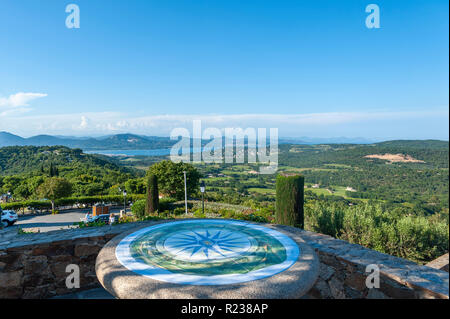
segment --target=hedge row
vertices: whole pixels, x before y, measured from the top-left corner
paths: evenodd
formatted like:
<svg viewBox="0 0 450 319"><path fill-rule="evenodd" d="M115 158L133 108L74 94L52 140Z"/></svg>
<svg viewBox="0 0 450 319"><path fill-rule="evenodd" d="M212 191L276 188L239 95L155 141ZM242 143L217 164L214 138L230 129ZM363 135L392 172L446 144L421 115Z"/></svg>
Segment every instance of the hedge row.
<svg viewBox="0 0 450 319"><path fill-rule="evenodd" d="M131 209L133 213L134 216L138 218L144 218L145 216L149 216L150 214L146 212L146 199L140 199L135 202L134 203ZM176 205L174 205L175 199L171 198L164 198L160 200L158 204L159 208L159 212L161 212L176 208Z"/></svg>
<svg viewBox="0 0 450 319"><path fill-rule="evenodd" d="M68 206L78 204L92 205L103 202L106 203L110 203L119 205L123 204L124 200L123 196L119 195L106 195L104 196L95 196L75 197L65 198L55 201L56 206ZM9 209L14 210L24 209L26 208L42 210L43 209L51 209L51 203L49 200L43 201L31 200L27 200L29 201L24 201L7 203L1 204L2 209L7 210ZM127 201L135 202L140 199L144 199L146 195L142 194L131 194L126 197Z"/></svg>
<svg viewBox="0 0 450 319"><path fill-rule="evenodd" d="M205 207L207 207L215 209L222 209L231 210L239 212L243 212L248 210L251 208L247 206L230 204L226 203L205 201ZM202 200L188 200L188 207L196 206L201 207ZM184 201L178 201L174 204L184 207L185 204Z"/></svg>

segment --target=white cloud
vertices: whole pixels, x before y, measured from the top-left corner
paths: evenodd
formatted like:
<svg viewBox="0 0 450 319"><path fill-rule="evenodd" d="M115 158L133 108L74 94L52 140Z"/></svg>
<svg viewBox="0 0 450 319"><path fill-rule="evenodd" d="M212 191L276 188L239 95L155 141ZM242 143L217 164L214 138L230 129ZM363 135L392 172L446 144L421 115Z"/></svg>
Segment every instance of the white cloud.
<svg viewBox="0 0 450 319"><path fill-rule="evenodd" d="M28 116L8 116L9 121L0 121L1 130L23 135L50 134L88 136L123 133L131 133L147 135L161 135L168 136L172 129L179 127L192 131L192 120L201 120L203 129L210 127L215 127L222 129L229 127L279 128L280 136L296 136L311 135L315 137L345 136L372 136L392 134L398 135L398 131L403 131L409 136L410 132L417 132L412 123L423 119L423 132L429 131L431 137L437 134L441 135L448 126L448 121L441 121L448 118L448 108L435 108L424 111L404 111L390 112L386 111L372 112L336 112L293 114L216 114L200 115L184 114L168 115L136 116L131 113L109 112ZM442 127L436 127L436 121L440 122Z"/></svg>
<svg viewBox="0 0 450 319"><path fill-rule="evenodd" d="M12 108L28 106L30 102L36 99L46 97L47 95L48 94L40 93L30 93L21 92L11 95L7 98L1 98L0 96L0 107L7 108Z"/></svg>
<svg viewBox="0 0 450 319"><path fill-rule="evenodd" d="M20 93L13 94L6 98L0 96L0 117L9 117L18 116L23 114L32 110L32 108L28 107L30 102L36 99L42 98L47 96L47 94L41 93L30 93L18 92Z"/></svg>
<svg viewBox="0 0 450 319"><path fill-rule="evenodd" d="M80 129L87 129L89 125L89 121L90 122L86 116L82 116L81 118L81 122L79 126Z"/></svg>

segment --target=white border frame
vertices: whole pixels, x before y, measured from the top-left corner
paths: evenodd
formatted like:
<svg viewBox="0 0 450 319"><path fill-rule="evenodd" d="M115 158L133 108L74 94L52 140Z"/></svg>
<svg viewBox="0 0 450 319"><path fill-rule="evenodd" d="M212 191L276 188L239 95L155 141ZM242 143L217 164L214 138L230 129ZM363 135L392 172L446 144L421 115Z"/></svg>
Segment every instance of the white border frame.
<svg viewBox="0 0 450 319"><path fill-rule="evenodd" d="M300 250L297 244L289 237L275 230L265 227L246 222L227 220L201 220L187 220L164 223L144 228L137 231L123 238L117 246L115 252L117 260L126 268L140 275L156 280L171 283L185 285L222 285L242 283L270 277L286 270L292 266L298 259L300 255ZM275 238L285 247L287 256L285 262L260 269L244 274L233 274L206 276L190 275L175 273L165 269L149 265L132 257L130 246L133 241L143 234L151 230L170 226L179 223L197 223L199 222L210 224L229 224L249 227L263 232Z"/></svg>

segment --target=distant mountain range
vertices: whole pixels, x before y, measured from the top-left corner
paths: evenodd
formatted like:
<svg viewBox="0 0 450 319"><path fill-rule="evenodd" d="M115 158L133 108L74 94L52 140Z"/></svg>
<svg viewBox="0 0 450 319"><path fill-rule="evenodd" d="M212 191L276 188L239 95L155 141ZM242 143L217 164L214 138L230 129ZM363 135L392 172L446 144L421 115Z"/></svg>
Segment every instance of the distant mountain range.
<svg viewBox="0 0 450 319"><path fill-rule="evenodd" d="M83 137L61 136L41 135L25 138L6 132L0 132L0 147L13 146L65 146L71 148L79 148L86 151L103 150L143 150L164 149L169 148L177 142L168 137L146 136L131 134L121 134L98 137ZM279 144L368 144L372 144L380 141L371 140L363 138L348 138L344 137L330 138L311 138L307 137L293 138L279 138ZM396 143L393 141L384 143ZM418 141L416 143L422 144L422 142ZM202 144L208 142L204 140ZM402 144L402 141L397 141Z"/></svg>
<svg viewBox="0 0 450 319"><path fill-rule="evenodd" d="M6 132L0 132L0 147L13 146L64 146L72 148L79 148L85 150L110 150L119 149L123 150L132 149L161 149L171 147L175 142L168 137L142 136L131 134L120 134L97 138L89 137L70 137L43 135L34 136L29 138L25 138Z"/></svg>
<svg viewBox="0 0 450 319"><path fill-rule="evenodd" d="M279 139L279 144L371 144L377 142L377 141L360 137L352 138L343 137L329 138L320 138L302 137L296 138L287 137Z"/></svg>
<svg viewBox="0 0 450 319"><path fill-rule="evenodd" d="M11 146L55 146L59 145L74 148L79 148L85 150L116 150L145 149L156 149L169 148L177 141L173 141L168 137L145 136L132 134L121 134L99 137L84 137L62 136L41 135L25 138L6 132L0 132L0 147ZM279 144L313 144L336 143L367 144L372 143L373 141L361 138L356 138L352 139L343 137L341 138L314 138L303 137L299 138L280 138Z"/></svg>

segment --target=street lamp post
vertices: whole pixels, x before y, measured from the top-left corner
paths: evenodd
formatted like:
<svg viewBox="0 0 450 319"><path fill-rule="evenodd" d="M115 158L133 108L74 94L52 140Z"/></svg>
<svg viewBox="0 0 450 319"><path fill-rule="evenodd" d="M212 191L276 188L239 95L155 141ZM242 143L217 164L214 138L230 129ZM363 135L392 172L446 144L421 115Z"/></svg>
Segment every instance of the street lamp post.
<svg viewBox="0 0 450 319"><path fill-rule="evenodd" d="M124 214L126 214L126 198L127 194L126 190L123 191L124 201Z"/></svg>
<svg viewBox="0 0 450 319"><path fill-rule="evenodd" d="M185 196L185 214L188 214L187 196L187 178L186 176L187 172L185 171L183 171L184 176L184 180Z"/></svg>
<svg viewBox="0 0 450 319"><path fill-rule="evenodd" d="M205 184L203 180L200 184L200 190L202 194L202 213L204 216L205 211L204 213L204 198L205 188Z"/></svg>

